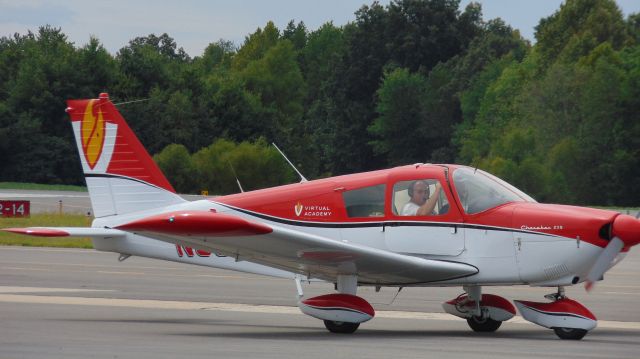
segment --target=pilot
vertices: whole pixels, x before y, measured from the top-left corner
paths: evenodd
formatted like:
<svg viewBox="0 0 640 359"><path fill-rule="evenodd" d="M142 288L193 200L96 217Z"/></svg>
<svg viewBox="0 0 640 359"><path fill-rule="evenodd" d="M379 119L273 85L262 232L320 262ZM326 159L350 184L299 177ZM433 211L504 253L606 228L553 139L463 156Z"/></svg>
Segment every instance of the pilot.
<svg viewBox="0 0 640 359"><path fill-rule="evenodd" d="M434 209L437 203L441 187L440 183L436 183L435 188L435 192L433 196L430 196L429 186L424 180L419 180L411 183L407 189L410 201L403 206L401 213L402 216L418 216L431 215L435 214Z"/></svg>

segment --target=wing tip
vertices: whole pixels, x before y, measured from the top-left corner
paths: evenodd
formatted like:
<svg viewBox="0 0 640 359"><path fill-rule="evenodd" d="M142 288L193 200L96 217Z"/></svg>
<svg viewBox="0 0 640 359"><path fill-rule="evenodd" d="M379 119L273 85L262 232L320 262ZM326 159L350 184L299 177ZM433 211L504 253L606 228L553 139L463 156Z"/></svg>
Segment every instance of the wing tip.
<svg viewBox="0 0 640 359"><path fill-rule="evenodd" d="M67 232L62 230L51 228L36 228L30 227L28 228L6 228L0 229L3 231L17 234L34 236L45 237L65 237L71 235Z"/></svg>

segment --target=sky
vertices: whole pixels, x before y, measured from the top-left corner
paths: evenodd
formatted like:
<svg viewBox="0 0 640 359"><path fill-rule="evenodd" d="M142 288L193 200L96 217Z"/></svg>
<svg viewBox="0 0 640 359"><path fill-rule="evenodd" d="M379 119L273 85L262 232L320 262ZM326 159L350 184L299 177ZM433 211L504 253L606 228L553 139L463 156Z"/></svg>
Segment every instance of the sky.
<svg viewBox="0 0 640 359"><path fill-rule="evenodd" d="M200 56L208 44L223 39L232 41L237 45L241 45L245 37L272 20L278 28L284 29L290 20L303 21L309 30L315 30L325 22L332 21L334 25L341 26L355 19L354 12L365 4L371 4L372 0L225 0L208 0L155 1L121 0L102 1L84 0L24 0L20 1L0 0L0 37L18 33L25 34L28 30L37 31L38 27L47 24L58 27L78 46L86 44L91 36L97 37L108 51L114 54L132 39L139 36L167 33L191 56ZM506 23L519 30L523 37L534 42L534 28L541 18L549 16L559 9L562 0L475 0L482 4L484 19L502 18ZM625 16L640 11L640 0L616 0ZM462 0L460 4L461 10L472 0ZM380 0L381 4L388 4L389 0Z"/></svg>

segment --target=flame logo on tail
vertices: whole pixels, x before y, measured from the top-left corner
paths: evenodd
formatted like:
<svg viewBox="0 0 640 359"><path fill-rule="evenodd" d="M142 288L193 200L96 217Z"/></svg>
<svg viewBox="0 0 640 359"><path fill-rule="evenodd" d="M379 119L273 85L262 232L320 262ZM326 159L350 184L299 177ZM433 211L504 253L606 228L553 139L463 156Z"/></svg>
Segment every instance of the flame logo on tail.
<svg viewBox="0 0 640 359"><path fill-rule="evenodd" d="M93 169L100 158L104 144L105 127L105 123L102 112L99 106L96 110L97 114L94 113L94 104L97 100L90 100L87 105L81 124L81 129L82 147L84 155L90 168Z"/></svg>

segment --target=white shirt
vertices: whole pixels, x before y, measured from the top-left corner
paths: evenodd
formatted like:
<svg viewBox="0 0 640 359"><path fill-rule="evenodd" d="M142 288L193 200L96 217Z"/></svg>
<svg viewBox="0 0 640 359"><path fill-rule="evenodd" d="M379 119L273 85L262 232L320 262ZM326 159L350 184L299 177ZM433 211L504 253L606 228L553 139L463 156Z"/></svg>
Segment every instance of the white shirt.
<svg viewBox="0 0 640 359"><path fill-rule="evenodd" d="M404 205L402 209L401 214L403 216L416 216L417 212L420 207L420 206L411 201L410 201Z"/></svg>

